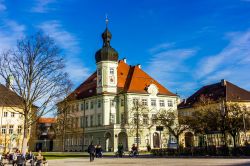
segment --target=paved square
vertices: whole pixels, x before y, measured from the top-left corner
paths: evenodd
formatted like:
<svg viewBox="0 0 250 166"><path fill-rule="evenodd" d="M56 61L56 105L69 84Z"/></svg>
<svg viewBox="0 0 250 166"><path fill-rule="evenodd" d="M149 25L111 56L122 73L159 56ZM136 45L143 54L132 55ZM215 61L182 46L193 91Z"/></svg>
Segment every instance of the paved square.
<svg viewBox="0 0 250 166"><path fill-rule="evenodd" d="M150 166L190 166L242 166L250 166L250 159L193 159L189 159L171 158L101 158L95 159L95 161L90 163L88 158L81 158L83 159L75 158L68 158L70 159L50 160L49 161L49 166L81 166L106 165L104 166L129 165Z"/></svg>

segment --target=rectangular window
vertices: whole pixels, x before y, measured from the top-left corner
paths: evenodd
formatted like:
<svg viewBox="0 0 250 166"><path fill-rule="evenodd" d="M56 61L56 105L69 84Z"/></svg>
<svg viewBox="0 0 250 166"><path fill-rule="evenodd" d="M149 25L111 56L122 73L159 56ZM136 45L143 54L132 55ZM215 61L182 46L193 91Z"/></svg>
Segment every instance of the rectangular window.
<svg viewBox="0 0 250 166"><path fill-rule="evenodd" d="M120 100L121 104L120 104L122 108L124 105L124 99L122 99Z"/></svg>
<svg viewBox="0 0 250 166"><path fill-rule="evenodd" d="M20 134L22 133L22 126L19 125L18 128L17 133Z"/></svg>
<svg viewBox="0 0 250 166"><path fill-rule="evenodd" d="M1 132L2 134L6 134L6 126L2 126L2 130L1 128L2 131Z"/></svg>
<svg viewBox="0 0 250 166"><path fill-rule="evenodd" d="M138 118L136 113L135 113L133 118L134 122L134 124L137 124L139 117L138 115Z"/></svg>
<svg viewBox="0 0 250 166"><path fill-rule="evenodd" d="M93 115L91 115L90 118L90 125L92 128L93 124Z"/></svg>
<svg viewBox="0 0 250 166"><path fill-rule="evenodd" d="M9 134L13 134L13 131L14 127L15 126L11 125L9 127Z"/></svg>
<svg viewBox="0 0 250 166"><path fill-rule="evenodd" d="M147 114L143 114L143 125L148 125L148 115Z"/></svg>
<svg viewBox="0 0 250 166"><path fill-rule="evenodd" d="M84 104L82 102L81 107L81 111L85 110L84 109Z"/></svg>
<svg viewBox="0 0 250 166"><path fill-rule="evenodd" d="M89 103L87 101L85 104L85 109L88 110Z"/></svg>
<svg viewBox="0 0 250 166"><path fill-rule="evenodd" d="M98 126L101 126L101 114L98 114Z"/></svg>
<svg viewBox="0 0 250 166"><path fill-rule="evenodd" d="M156 106L156 99L151 99L151 106Z"/></svg>
<svg viewBox="0 0 250 166"><path fill-rule="evenodd" d="M83 128L84 126L84 116L81 116L80 119L80 128Z"/></svg>
<svg viewBox="0 0 250 166"><path fill-rule="evenodd" d="M152 114L152 124L156 124L156 118L157 118L156 114Z"/></svg>
<svg viewBox="0 0 250 166"><path fill-rule="evenodd" d="M110 116L110 123L113 124L115 123L115 116L116 115L112 114Z"/></svg>
<svg viewBox="0 0 250 166"><path fill-rule="evenodd" d="M77 116L75 119L75 127L78 128L79 128L79 118Z"/></svg>
<svg viewBox="0 0 250 166"><path fill-rule="evenodd" d="M4 117L7 117L8 116L8 112L4 112Z"/></svg>
<svg viewBox="0 0 250 166"><path fill-rule="evenodd" d="M88 127L88 116L86 116L85 119L85 127Z"/></svg>
<svg viewBox="0 0 250 166"><path fill-rule="evenodd" d="M164 100L160 100L159 103L160 107L165 107L165 103Z"/></svg>
<svg viewBox="0 0 250 166"><path fill-rule="evenodd" d="M125 124L125 120L124 113L121 113L121 124Z"/></svg>
<svg viewBox="0 0 250 166"><path fill-rule="evenodd" d="M15 117L15 113L13 112L11 112L11 117Z"/></svg>
<svg viewBox="0 0 250 166"><path fill-rule="evenodd" d="M148 100L146 99L142 99L142 104L143 106L147 106L148 104Z"/></svg>
<svg viewBox="0 0 250 166"><path fill-rule="evenodd" d="M79 104L76 104L76 111L79 111Z"/></svg>
<svg viewBox="0 0 250 166"><path fill-rule="evenodd" d="M111 107L114 107L115 105L115 101L113 100L111 100Z"/></svg>
<svg viewBox="0 0 250 166"><path fill-rule="evenodd" d="M172 100L168 100L168 105L169 107L173 107L173 103Z"/></svg>
<svg viewBox="0 0 250 166"><path fill-rule="evenodd" d="M92 100L90 103L90 109L93 109L94 107L94 102Z"/></svg>
<svg viewBox="0 0 250 166"><path fill-rule="evenodd" d="M110 68L110 74L113 75L114 75L114 68Z"/></svg>
<svg viewBox="0 0 250 166"><path fill-rule="evenodd" d="M98 105L97 103L99 109L100 107L101 109L101 100L98 100Z"/></svg>
<svg viewBox="0 0 250 166"><path fill-rule="evenodd" d="M134 106L138 105L139 100L137 99L139 98L134 98L133 100L133 104Z"/></svg>

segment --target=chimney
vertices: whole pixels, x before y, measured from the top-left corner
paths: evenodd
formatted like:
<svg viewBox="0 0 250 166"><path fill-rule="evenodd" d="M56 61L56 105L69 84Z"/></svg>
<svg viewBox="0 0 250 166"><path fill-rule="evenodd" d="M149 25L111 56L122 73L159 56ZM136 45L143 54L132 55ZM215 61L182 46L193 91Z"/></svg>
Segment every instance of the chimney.
<svg viewBox="0 0 250 166"><path fill-rule="evenodd" d="M128 63L126 61L126 58L123 58L124 63Z"/></svg>
<svg viewBox="0 0 250 166"><path fill-rule="evenodd" d="M141 68L141 64L137 64L138 68L142 69Z"/></svg>
<svg viewBox="0 0 250 166"><path fill-rule="evenodd" d="M184 104L186 104L186 99L184 99Z"/></svg>
<svg viewBox="0 0 250 166"><path fill-rule="evenodd" d="M221 81L221 86L226 86L226 81L227 80L223 79Z"/></svg>

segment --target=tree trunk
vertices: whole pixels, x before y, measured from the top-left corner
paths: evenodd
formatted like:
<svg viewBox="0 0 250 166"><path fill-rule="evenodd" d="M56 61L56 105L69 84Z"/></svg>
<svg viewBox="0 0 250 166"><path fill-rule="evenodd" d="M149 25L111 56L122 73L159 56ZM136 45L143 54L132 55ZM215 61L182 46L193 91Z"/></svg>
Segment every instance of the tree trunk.
<svg viewBox="0 0 250 166"><path fill-rule="evenodd" d="M232 135L233 138L234 148L236 148L236 134Z"/></svg>
<svg viewBox="0 0 250 166"><path fill-rule="evenodd" d="M177 146L177 150L178 156L180 154L179 141L179 135L176 135L176 140Z"/></svg>
<svg viewBox="0 0 250 166"><path fill-rule="evenodd" d="M28 135L28 131L29 127L27 123L27 119L25 116L24 123L24 132L23 136L22 149L22 154L25 154L27 151Z"/></svg>

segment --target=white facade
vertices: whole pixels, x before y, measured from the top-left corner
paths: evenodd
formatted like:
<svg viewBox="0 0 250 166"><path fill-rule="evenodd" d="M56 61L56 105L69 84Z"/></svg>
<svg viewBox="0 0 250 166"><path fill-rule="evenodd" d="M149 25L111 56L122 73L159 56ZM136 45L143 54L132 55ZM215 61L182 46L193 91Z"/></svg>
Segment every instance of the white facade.
<svg viewBox="0 0 250 166"><path fill-rule="evenodd" d="M102 61L98 63L97 64L97 94L103 93L104 92L117 93L117 68L118 64L117 62L109 61Z"/></svg>
<svg viewBox="0 0 250 166"><path fill-rule="evenodd" d="M119 140L119 133L126 133L127 140L125 141L123 140L124 145L128 151L134 142L135 144L135 134L130 135L130 130L134 130L133 125L133 114L130 113L133 107L133 101L136 99L143 103L147 106L149 111L147 115L148 126L151 128L146 127L142 128L140 136L140 150L146 149L147 144L150 144L151 147L167 147L169 143L175 143L175 139L169 135L168 131L165 129L161 135L161 145L154 145L154 135L160 136L160 133L156 129L156 125L152 121L153 116L157 114L160 109L165 109L171 111L176 111L179 98L176 96L171 96L148 94L124 93L126 94L104 95L99 95L91 97L81 100L74 101L71 108L73 108L71 111L74 109L73 113L77 122L78 133L69 133L67 137L66 146L66 151L81 151L87 148L88 145L93 141L94 144L101 144L105 151L116 151Z"/></svg>
<svg viewBox="0 0 250 166"><path fill-rule="evenodd" d="M160 133L156 130L156 124L151 121L152 117L161 109L166 109L170 111L177 111L177 102L180 100L178 96L170 92L141 70L141 66L130 66L126 64L126 60L118 61L118 53L110 45L110 41L112 36L107 27L102 35L103 41L103 47L97 51L95 55L97 72L92 75L72 93L77 98L71 103L70 112L75 116L71 117L76 121L77 125L72 126L72 130L67 132L66 145L66 151L74 151L85 150L90 143L101 144L105 151L116 151L118 143L122 143L126 150L130 149L133 143L139 142L141 150L146 149L147 143L152 147L168 146L168 144L174 141L173 139L166 130ZM140 101L144 107L147 107L147 113L144 113L141 118L144 124L140 128L140 139L137 140L133 131L135 126L134 122L133 103L134 100ZM132 79L137 77L141 78L137 81L133 82ZM134 87L131 90L127 90L130 86ZM135 75L132 73L141 73L141 75ZM82 140L80 144L78 140Z"/></svg>
<svg viewBox="0 0 250 166"><path fill-rule="evenodd" d="M13 149L20 149L22 145L23 131L23 116L15 111L13 111L19 109L15 107L14 109L11 107L0 107L0 145L2 148L0 151L2 151L6 148L7 151L11 151Z"/></svg>

